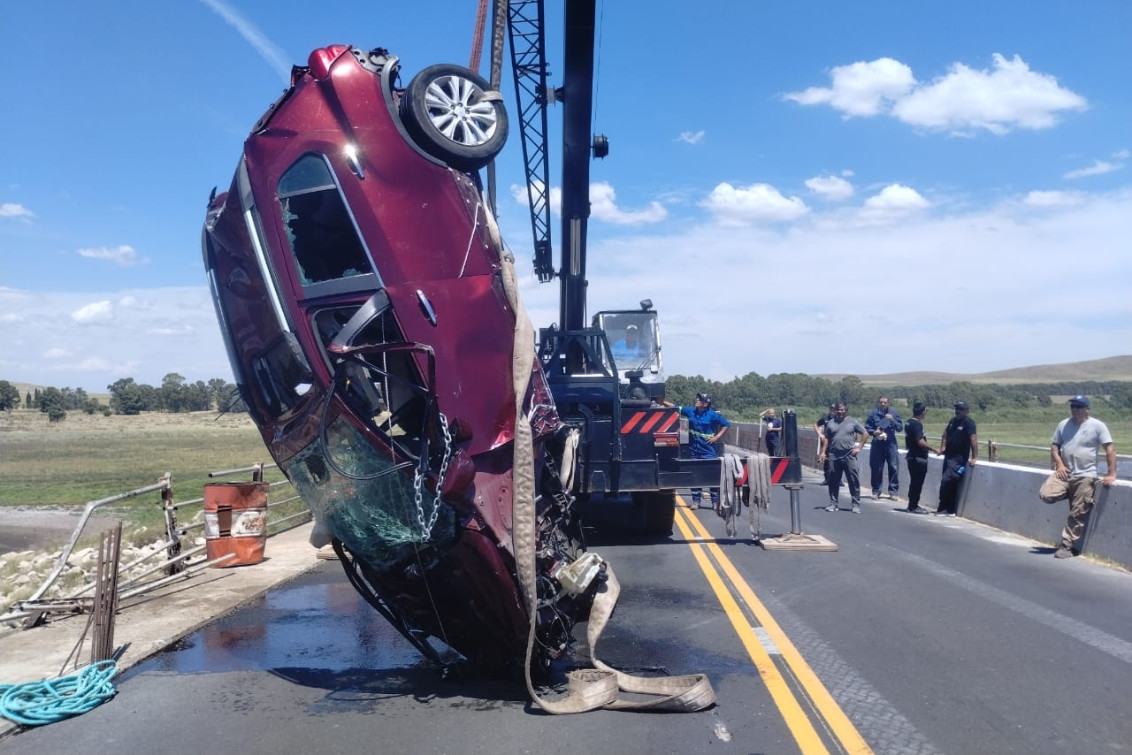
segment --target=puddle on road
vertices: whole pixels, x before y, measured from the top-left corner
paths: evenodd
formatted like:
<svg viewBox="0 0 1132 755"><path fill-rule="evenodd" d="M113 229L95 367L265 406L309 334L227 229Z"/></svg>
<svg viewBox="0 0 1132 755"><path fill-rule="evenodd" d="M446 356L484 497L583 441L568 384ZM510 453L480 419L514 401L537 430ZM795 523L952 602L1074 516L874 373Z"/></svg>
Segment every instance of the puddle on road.
<svg viewBox="0 0 1132 755"><path fill-rule="evenodd" d="M352 669L407 669L422 664L422 656L357 594L340 573L313 573L271 591L256 601L188 636L129 672L129 676L146 672L200 673L304 668L331 672Z"/></svg>

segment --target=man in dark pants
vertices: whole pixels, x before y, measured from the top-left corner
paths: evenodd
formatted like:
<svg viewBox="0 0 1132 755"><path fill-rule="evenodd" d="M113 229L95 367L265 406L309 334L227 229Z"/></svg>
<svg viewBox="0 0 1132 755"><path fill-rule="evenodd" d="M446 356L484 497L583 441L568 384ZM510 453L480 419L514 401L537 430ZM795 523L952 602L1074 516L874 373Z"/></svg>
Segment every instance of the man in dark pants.
<svg viewBox="0 0 1132 755"><path fill-rule="evenodd" d="M782 426L782 420L776 417L776 410L773 408L769 408L760 413L760 419L766 423L767 427L766 437L765 435L767 454L772 457L778 457L779 455Z"/></svg>
<svg viewBox="0 0 1132 755"><path fill-rule="evenodd" d="M823 485L828 485L830 469L830 463L828 457L821 460L823 455L824 435L824 429L827 423L836 417L837 402L829 404L827 413L818 419L815 423L813 427L817 435L819 463L822 463L823 469Z"/></svg>
<svg viewBox="0 0 1132 755"><path fill-rule="evenodd" d="M949 422L943 436L941 446L937 453L945 457L939 492L939 505L935 515L957 517L959 488L968 467L973 467L977 462L977 446L976 423L968 416L969 408L966 402L959 401L955 405L955 415Z"/></svg>
<svg viewBox="0 0 1132 755"><path fill-rule="evenodd" d="M922 489L927 472L929 452L933 450L926 440L922 422L927 408L922 402L915 402L913 408L913 416L905 425L906 460L910 478L907 509L908 513L929 514L928 510L919 505Z"/></svg>
<svg viewBox="0 0 1132 755"><path fill-rule="evenodd" d="M860 489L857 457L863 447L867 434L864 427L855 419L847 416L847 406L839 402L834 419L826 423L823 436L822 459L828 458L830 462L830 470L828 486L830 502L825 511L834 512L839 509L838 502L841 479L844 474L847 479L853 513L861 513L860 504Z"/></svg>
<svg viewBox="0 0 1132 755"><path fill-rule="evenodd" d="M890 408L888 396L881 396L875 409L869 413L865 423L865 428L871 438L871 445L869 459L870 465L872 498L877 499L881 497L884 467L887 466L888 478L888 498L895 500L899 491L898 452L898 433L903 430L903 422L898 412Z"/></svg>

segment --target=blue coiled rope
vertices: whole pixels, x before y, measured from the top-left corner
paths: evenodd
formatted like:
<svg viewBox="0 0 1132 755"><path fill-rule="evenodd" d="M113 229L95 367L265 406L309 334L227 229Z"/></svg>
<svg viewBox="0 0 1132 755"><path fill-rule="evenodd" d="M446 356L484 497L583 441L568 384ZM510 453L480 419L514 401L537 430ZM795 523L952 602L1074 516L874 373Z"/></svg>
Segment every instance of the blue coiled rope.
<svg viewBox="0 0 1132 755"><path fill-rule="evenodd" d="M9 685L0 685L0 715L16 723L28 726L38 726L54 722L87 712L114 696L116 691L111 682L117 672L116 661L106 660L97 662L84 668L75 674L37 682Z"/></svg>

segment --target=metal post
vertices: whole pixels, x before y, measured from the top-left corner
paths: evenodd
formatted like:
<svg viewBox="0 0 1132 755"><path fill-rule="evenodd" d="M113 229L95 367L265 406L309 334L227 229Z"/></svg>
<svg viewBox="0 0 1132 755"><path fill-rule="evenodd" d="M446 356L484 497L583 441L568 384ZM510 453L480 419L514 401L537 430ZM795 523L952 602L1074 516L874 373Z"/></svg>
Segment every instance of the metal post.
<svg viewBox="0 0 1132 755"><path fill-rule="evenodd" d="M791 515L791 534L798 535L802 533L800 521L801 519L800 510L800 486L793 485L785 486L789 491Z"/></svg>
<svg viewBox="0 0 1132 755"><path fill-rule="evenodd" d="M161 497L167 530L167 540L171 541L167 551L169 564L166 570L166 574L173 575L185 569L184 563L177 558L181 553L182 547L178 529L174 496L171 484L171 473L166 472L162 479L168 485L162 490Z"/></svg>

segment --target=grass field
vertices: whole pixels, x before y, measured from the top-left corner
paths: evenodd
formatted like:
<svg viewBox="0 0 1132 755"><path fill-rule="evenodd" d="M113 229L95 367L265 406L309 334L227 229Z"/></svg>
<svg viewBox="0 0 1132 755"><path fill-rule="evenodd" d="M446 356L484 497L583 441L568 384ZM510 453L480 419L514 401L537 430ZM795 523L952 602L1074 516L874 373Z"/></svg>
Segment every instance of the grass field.
<svg viewBox="0 0 1132 755"><path fill-rule="evenodd" d="M136 416L115 415L108 417L71 412L63 422L49 423L45 414L35 411L20 410L0 414L0 505L37 506L43 505L76 506L156 483L162 474L170 471L177 501L201 497L209 473L271 461L258 432L247 415L218 415L214 412L183 414L144 413ZM280 473L267 474L269 480L282 479ZM240 475L237 479L249 480L251 475Z"/></svg>

